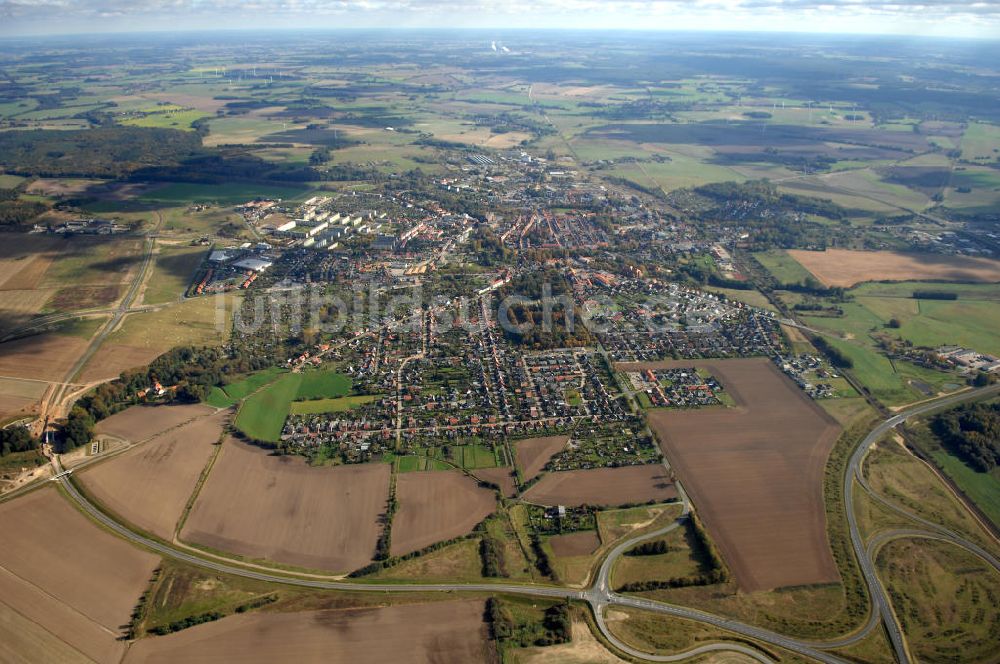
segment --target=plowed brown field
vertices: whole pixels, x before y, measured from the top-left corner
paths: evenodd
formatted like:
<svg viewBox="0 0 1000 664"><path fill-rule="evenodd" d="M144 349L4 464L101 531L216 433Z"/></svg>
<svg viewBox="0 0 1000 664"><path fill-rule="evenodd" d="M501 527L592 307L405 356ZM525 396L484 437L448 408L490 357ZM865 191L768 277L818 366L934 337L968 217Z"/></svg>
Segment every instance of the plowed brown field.
<svg viewBox="0 0 1000 664"><path fill-rule="evenodd" d="M96 434L104 434L136 443L143 441L194 419L213 413L214 409L206 405L195 404L189 405L154 406L134 406L113 415L99 422L95 428Z"/></svg>
<svg viewBox="0 0 1000 664"><path fill-rule="evenodd" d="M600 539L596 531L589 530L559 535L550 538L549 544L556 555L565 557L570 556L575 556L590 555L598 549L601 543Z"/></svg>
<svg viewBox="0 0 1000 664"><path fill-rule="evenodd" d="M370 562L380 530L379 517L386 508L390 467L385 463L329 467L309 467L301 457L271 456L265 451L227 438L180 534L184 540L240 555L303 567L347 573Z"/></svg>
<svg viewBox="0 0 1000 664"><path fill-rule="evenodd" d="M193 490L220 437L228 413L224 411L216 414L204 416L162 434L120 455L86 470L76 476L93 495L108 509L147 531L169 540Z"/></svg>
<svg viewBox="0 0 1000 664"><path fill-rule="evenodd" d="M517 462L522 471L525 481L532 479L540 473L548 461L554 454L563 449L568 441L568 437L564 435L524 439L513 443Z"/></svg>
<svg viewBox="0 0 1000 664"><path fill-rule="evenodd" d="M471 662L496 662L498 657L487 638L487 628L483 621L483 601L450 601L367 609L327 610L292 613L252 613L233 616L161 637L142 639L131 646L125 664L171 664L178 661L187 664L214 664L218 662L239 662L243 664L271 664L277 662L295 662L299 664L383 664L388 662L414 664L465 664Z"/></svg>
<svg viewBox="0 0 1000 664"><path fill-rule="evenodd" d="M148 583L160 558L134 547L94 525L51 488L44 488L0 505L0 531L5 535L0 550L0 602L26 619L39 625L70 646L98 662L119 662L125 645L117 640L136 602Z"/></svg>
<svg viewBox="0 0 1000 664"><path fill-rule="evenodd" d="M421 471L399 474L396 480L396 492L399 508L393 519L391 534L391 555L401 555L418 550L442 540L447 540L467 533L497 508L494 491L479 487L475 481L457 471Z"/></svg>
<svg viewBox="0 0 1000 664"><path fill-rule="evenodd" d="M722 360L704 360L618 365L624 369L664 366L704 366L716 376L737 403L737 407L696 410L652 410L648 420L661 441L664 453L692 498L702 520L722 552L740 588L748 592L785 586L834 582L840 579L827 541L823 495L824 464L840 430L837 423L765 358Z"/></svg>
<svg viewBox="0 0 1000 664"><path fill-rule="evenodd" d="M660 464L649 464L630 467L550 472L523 494L524 499L533 503L552 506L556 505L573 506L585 505L616 506L653 500L663 502L676 498L678 494L666 469Z"/></svg>
<svg viewBox="0 0 1000 664"><path fill-rule="evenodd" d="M969 282L1000 282L1000 261L979 257L922 253L910 253L886 251L871 252L840 249L829 249L822 251L788 250L789 254L825 285L849 287L867 281L939 280Z"/></svg>

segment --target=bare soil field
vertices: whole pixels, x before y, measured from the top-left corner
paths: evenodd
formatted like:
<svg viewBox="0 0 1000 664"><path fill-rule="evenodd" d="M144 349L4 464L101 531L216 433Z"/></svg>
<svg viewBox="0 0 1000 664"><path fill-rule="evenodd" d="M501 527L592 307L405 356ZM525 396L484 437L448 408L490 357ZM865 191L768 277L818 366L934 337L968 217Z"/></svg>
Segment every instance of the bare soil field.
<svg viewBox="0 0 1000 664"><path fill-rule="evenodd" d="M85 383L116 378L125 370L146 365L161 354L158 350L121 344L103 343L93 355L84 367L79 377L80 381Z"/></svg>
<svg viewBox="0 0 1000 664"><path fill-rule="evenodd" d="M580 556L589 555L595 552L601 544L600 539L596 531L591 530L559 535L553 537L549 539L549 544L556 555L565 557L572 556Z"/></svg>
<svg viewBox="0 0 1000 664"><path fill-rule="evenodd" d="M76 476L94 497L110 510L143 529L167 540L171 539L176 525L198 480L222 434L224 424L229 413L223 412L205 416L163 433L149 441L105 462L97 464Z"/></svg>
<svg viewBox="0 0 1000 664"><path fill-rule="evenodd" d="M927 253L909 253L886 251L873 252L836 249L828 249L822 252L789 249L788 254L801 264L819 280L828 286L850 287L866 281L892 281L927 280L1000 283L1000 261L980 257L943 255Z"/></svg>
<svg viewBox="0 0 1000 664"><path fill-rule="evenodd" d="M245 556L313 569L346 572L362 567L371 560L380 531L379 517L386 507L390 469L388 464L370 464L333 467L309 467L301 457L271 456L264 450L227 438L180 534L186 541Z"/></svg>
<svg viewBox="0 0 1000 664"><path fill-rule="evenodd" d="M4 532L4 545L0 549L0 601L95 661L118 661L124 648L117 639L138 598L145 588L159 559L98 528L75 509L52 488L44 488L0 505L0 532Z"/></svg>
<svg viewBox="0 0 1000 664"><path fill-rule="evenodd" d="M805 395L766 358L618 364L620 370L672 366L694 366L707 368L717 377L738 405L729 409L651 411L648 418L674 470L690 494L707 529L719 547L740 588L749 592L787 586L835 582L840 579L827 541L822 490L825 461L841 429L835 420Z"/></svg>
<svg viewBox="0 0 1000 664"><path fill-rule="evenodd" d="M125 664L152 664L182 662L189 664L207 664L226 661L247 664L282 662L337 664L382 664L386 662L403 662L417 664L464 664L468 662L497 662L497 656L487 637L487 628L483 621L483 601L469 600L393 606L382 608L313 611L293 613L252 613L233 616L165 636L139 640L131 647Z"/></svg>
<svg viewBox="0 0 1000 664"><path fill-rule="evenodd" d="M31 290L38 287L43 276L50 266L61 243L61 239L36 235L20 235L16 242L5 242L0 248L0 290Z"/></svg>
<svg viewBox="0 0 1000 664"><path fill-rule="evenodd" d="M564 435L523 439L513 443L516 460L522 471L525 481L532 479L538 475L552 456L564 448L568 441L568 437Z"/></svg>
<svg viewBox="0 0 1000 664"><path fill-rule="evenodd" d="M88 341L75 336L52 334L42 334L6 342L0 345L0 375L51 381L62 381L65 375L88 346Z"/></svg>
<svg viewBox="0 0 1000 664"><path fill-rule="evenodd" d="M584 505L616 506L653 500L661 502L677 498L677 492L666 469L659 463L617 468L608 468L566 471L549 473L524 493L523 498L529 502L552 506L556 505L575 506Z"/></svg>
<svg viewBox="0 0 1000 664"><path fill-rule="evenodd" d="M513 497L516 493L517 489L512 469L508 467L498 467L494 468L483 468L472 471L479 479L497 484L503 494L508 497Z"/></svg>
<svg viewBox="0 0 1000 664"><path fill-rule="evenodd" d="M474 480L456 471L420 471L401 474L396 478L396 492L399 508L393 519L392 528L391 555L400 555L419 550L436 542L466 534L496 509L495 493L487 489L480 488Z"/></svg>
<svg viewBox="0 0 1000 664"><path fill-rule="evenodd" d="M36 406L46 390L46 384L41 382L11 378L0 378L0 421L37 411Z"/></svg>
<svg viewBox="0 0 1000 664"><path fill-rule="evenodd" d="M48 664L91 664L92 660L59 639L36 623L26 618L0 600L0 661L10 664L30 664L34 662L44 662Z"/></svg>
<svg viewBox="0 0 1000 664"><path fill-rule="evenodd" d="M124 439L134 443L141 442L194 419L213 413L213 408L199 404L190 405L146 406L134 406L113 415L99 422L94 429L96 433Z"/></svg>

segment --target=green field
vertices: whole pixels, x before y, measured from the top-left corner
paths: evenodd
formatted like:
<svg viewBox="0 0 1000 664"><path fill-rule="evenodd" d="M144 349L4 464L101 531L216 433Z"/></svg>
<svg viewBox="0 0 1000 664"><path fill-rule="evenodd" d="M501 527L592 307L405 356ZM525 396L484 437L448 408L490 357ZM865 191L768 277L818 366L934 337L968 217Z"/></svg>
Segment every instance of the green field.
<svg viewBox="0 0 1000 664"><path fill-rule="evenodd" d="M813 275L809 272L799 263L782 250L774 250L770 251L755 253L754 256L772 275L781 284L799 284L804 282L808 279L814 279Z"/></svg>
<svg viewBox="0 0 1000 664"><path fill-rule="evenodd" d="M371 402L381 398L381 395L356 395L333 398L323 398L292 402L290 406L290 413L296 415L316 414L338 412L344 412L362 404Z"/></svg>
<svg viewBox="0 0 1000 664"><path fill-rule="evenodd" d="M180 109L178 110L158 111L139 117L128 118L121 121L121 124L132 126L166 128L192 130L192 123L207 116L206 112L189 109Z"/></svg>
<svg viewBox="0 0 1000 664"><path fill-rule="evenodd" d="M235 422L236 427L248 436L262 441L277 442L290 409L290 405L298 390L303 374L286 373L266 387L248 397L242 404Z"/></svg>
<svg viewBox="0 0 1000 664"><path fill-rule="evenodd" d="M283 371L277 367L272 367L254 373L240 380L225 385L221 387L214 387L208 397L207 402L216 407L228 407L247 397L251 393L273 381Z"/></svg>
<svg viewBox="0 0 1000 664"><path fill-rule="evenodd" d="M962 158L967 160L996 161L1000 155L1000 126L979 122L970 122L967 127L961 139Z"/></svg>
<svg viewBox="0 0 1000 664"><path fill-rule="evenodd" d="M335 397L341 397L350 394L352 387L352 379L348 376L332 371L322 370L303 373L302 379L296 399L300 400L307 399L331 399Z"/></svg>
<svg viewBox="0 0 1000 664"><path fill-rule="evenodd" d="M990 519L996 526L1000 527L1000 471L995 470L990 473L977 472L957 457L942 448L930 451L933 460Z"/></svg>
<svg viewBox="0 0 1000 664"><path fill-rule="evenodd" d="M231 205L242 203L255 198L295 199L303 197L309 190L303 187L284 186L235 182L216 185L188 183L171 183L141 195L139 199L148 202L171 203L215 203Z"/></svg>
<svg viewBox="0 0 1000 664"><path fill-rule="evenodd" d="M397 457L397 472L409 472L427 470L446 470L456 467L472 470L479 468L492 468L498 466L496 456L491 448L478 444L469 444L465 445L447 445L447 455L444 447L436 447L420 449L416 453Z"/></svg>

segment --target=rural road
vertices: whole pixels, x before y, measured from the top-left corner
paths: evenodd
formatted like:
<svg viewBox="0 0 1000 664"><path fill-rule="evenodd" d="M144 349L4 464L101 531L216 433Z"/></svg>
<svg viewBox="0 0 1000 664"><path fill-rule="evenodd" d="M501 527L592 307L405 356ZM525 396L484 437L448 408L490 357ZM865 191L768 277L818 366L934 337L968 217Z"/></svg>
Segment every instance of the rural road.
<svg viewBox="0 0 1000 664"><path fill-rule="evenodd" d="M844 477L843 492L852 546L868 587L871 600L885 627L897 661L901 664L909 664L910 656L901 630L893 612L886 592L876 574L874 560L869 555L859 528L854 508L854 482L856 478L865 490L872 493L861 471L863 460L872 446L888 432L906 420L934 410L978 398L1000 393L1000 384L963 392L927 402L896 414L880 423L864 438L851 457ZM956 541L965 541L955 533ZM965 543L971 546L977 546L969 542Z"/></svg>
<svg viewBox="0 0 1000 664"><path fill-rule="evenodd" d="M624 541L612 549L601 564L592 586L584 590L535 585L492 583L466 584L385 584L315 579L258 571L201 556L196 553L139 535L100 510L81 494L67 476L63 475L57 480L69 498L96 521L125 539L163 555L209 570L269 582L320 589L376 592L499 592L557 599L569 599L587 601L593 609L597 624L605 639L632 656L652 661L674 661L713 650L737 651L764 663L772 660L749 647L731 643L708 644L687 652L668 656L650 655L623 644L608 629L604 614L605 609L612 606L640 609L706 624L829 664L838 664L846 660L823 650L852 644L861 640L876 623L874 619L862 630L841 640L816 643L800 640L758 627L705 612L637 597L620 595L610 589L610 576L615 560L629 548L642 541L662 536L680 526L688 517L690 505L682 487L678 484L684 510L678 519L663 528ZM899 423L936 409L1000 393L1000 385L963 392L924 403L897 414L880 423L866 436L853 453L844 480L844 493L847 505L853 505L854 478L861 478L861 464L870 447ZM847 510L852 543L872 598L874 617L879 617L885 625L898 661L902 663L911 661L901 631L896 621L884 589L876 574L872 556L878 546L867 547L862 537L853 510ZM997 561L989 553L955 533L926 522L935 532L902 530L884 536L889 538L906 536L933 537L947 540L965 547L991 564Z"/></svg>

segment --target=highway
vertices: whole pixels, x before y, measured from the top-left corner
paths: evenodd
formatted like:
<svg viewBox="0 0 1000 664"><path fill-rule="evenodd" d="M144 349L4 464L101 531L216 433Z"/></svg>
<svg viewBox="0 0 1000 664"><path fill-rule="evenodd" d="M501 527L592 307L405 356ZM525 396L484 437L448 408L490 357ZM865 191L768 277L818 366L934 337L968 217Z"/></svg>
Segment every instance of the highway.
<svg viewBox="0 0 1000 664"><path fill-rule="evenodd" d="M901 412L883 421L870 432L857 447L851 457L844 477L843 492L852 546L868 587L871 600L886 629L897 661L901 664L909 664L910 658L901 630L893 612L886 592L876 574L874 560L870 557L861 534L854 509L854 482L856 478L865 490L874 495L864 478L861 471L863 460L872 446L888 432L906 420L932 411L966 401L1000 393L1000 384L967 391L926 402ZM963 538L956 535L954 542L966 542ZM971 542L965 543L974 546Z"/></svg>
<svg viewBox="0 0 1000 664"><path fill-rule="evenodd" d="M125 539L160 554L209 570L268 582L318 589L375 592L499 592L548 598L586 601L593 610L597 625L606 641L630 655L650 661L674 661L716 650L740 652L764 664L771 661L765 654L741 644L724 642L702 645L690 651L667 656L651 655L620 642L607 627L604 612L609 607L635 608L702 623L828 664L838 664L847 661L825 651L859 642L880 622L884 624L897 659L901 663L910 661L904 638L896 621L884 588L877 577L873 560L879 546L892 539L903 537L921 537L945 540L966 548L996 568L999 563L993 555L951 531L913 515L909 515L931 530L902 529L879 534L866 547L853 510L847 510L852 545L863 572L873 604L872 619L864 628L844 638L816 643L785 636L772 631L698 610L616 593L610 587L610 577L616 558L641 541L663 536L681 525L689 516L691 506L682 486L678 485L683 507L681 515L667 526L629 539L612 548L601 563L592 585L583 590L540 585L502 583L436 584L368 583L297 576L293 573L253 569L216 559L138 534L100 510L78 491L68 474L54 479L83 511L108 529ZM853 504L855 477L864 490L871 491L861 474L862 463L869 449L889 431L906 420L940 408L1000 393L1000 385L963 392L914 406L883 421L864 438L851 456L844 480L844 493L847 506ZM56 473L63 470L54 459ZM904 509L892 507L908 515Z"/></svg>

